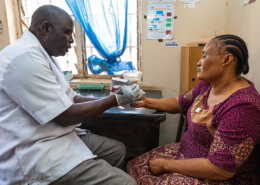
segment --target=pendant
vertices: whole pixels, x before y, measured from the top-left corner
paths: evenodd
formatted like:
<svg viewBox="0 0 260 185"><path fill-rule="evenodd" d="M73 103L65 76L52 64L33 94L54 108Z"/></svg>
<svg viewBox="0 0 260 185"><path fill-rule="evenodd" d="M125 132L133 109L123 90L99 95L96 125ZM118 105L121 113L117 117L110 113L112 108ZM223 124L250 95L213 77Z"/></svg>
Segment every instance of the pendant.
<svg viewBox="0 0 260 185"><path fill-rule="evenodd" d="M197 110L196 108L195 113L199 113L202 109L203 108L197 107Z"/></svg>

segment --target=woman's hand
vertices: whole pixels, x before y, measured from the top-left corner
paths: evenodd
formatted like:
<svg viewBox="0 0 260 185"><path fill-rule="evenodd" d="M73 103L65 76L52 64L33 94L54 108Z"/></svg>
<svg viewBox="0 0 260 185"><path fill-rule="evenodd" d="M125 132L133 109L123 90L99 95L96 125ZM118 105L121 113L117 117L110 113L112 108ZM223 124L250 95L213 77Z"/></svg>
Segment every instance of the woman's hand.
<svg viewBox="0 0 260 185"><path fill-rule="evenodd" d="M161 158L157 158L150 160L148 163L148 168L154 175L158 175L167 171L166 170L167 161L169 161L169 160Z"/></svg>
<svg viewBox="0 0 260 185"><path fill-rule="evenodd" d="M137 101L143 101L143 103L139 104L131 104L130 106L134 108L145 107L147 102L146 98L143 94L142 97Z"/></svg>

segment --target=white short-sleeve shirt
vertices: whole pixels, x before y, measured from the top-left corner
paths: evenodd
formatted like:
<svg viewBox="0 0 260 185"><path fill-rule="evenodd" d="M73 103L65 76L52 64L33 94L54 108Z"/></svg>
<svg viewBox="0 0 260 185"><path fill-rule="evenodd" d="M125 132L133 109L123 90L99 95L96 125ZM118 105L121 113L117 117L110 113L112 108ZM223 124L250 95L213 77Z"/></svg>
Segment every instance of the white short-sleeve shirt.
<svg viewBox="0 0 260 185"><path fill-rule="evenodd" d="M74 92L67 83L63 75L55 58L50 58L36 37L31 32L26 31L20 39L0 52L0 185L25 184L38 184L43 185L51 183L67 173L73 168L84 161L95 157L92 153L80 139L75 130L75 126L61 127L52 120L57 116L69 108L73 104Z"/></svg>

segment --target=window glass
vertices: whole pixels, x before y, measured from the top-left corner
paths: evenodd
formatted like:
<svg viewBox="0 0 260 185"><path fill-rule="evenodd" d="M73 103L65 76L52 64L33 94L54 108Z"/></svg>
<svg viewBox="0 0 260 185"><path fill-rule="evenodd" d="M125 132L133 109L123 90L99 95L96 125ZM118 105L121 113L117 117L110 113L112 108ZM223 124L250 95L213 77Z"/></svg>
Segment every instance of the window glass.
<svg viewBox="0 0 260 185"><path fill-rule="evenodd" d="M137 69L137 0L128 0L128 30L127 49L121 57L121 61L132 61L136 69ZM65 0L21 0L22 6L20 8L21 12L22 24L23 31L28 29L30 25L31 21L31 17L33 13L38 7L49 4L57 6L63 9L69 13L73 17L74 17ZM72 47L66 55L61 57L56 57L63 71L72 70L73 74L78 74L75 64L77 64L77 59L75 51L76 51L76 45L75 41L72 45ZM95 55L101 58L101 57L97 51L91 43L86 35L86 55L88 59L91 55ZM93 74L88 69L88 74ZM106 75L105 72L100 75ZM75 32L75 25L74 27L74 34Z"/></svg>
<svg viewBox="0 0 260 185"><path fill-rule="evenodd" d="M138 69L137 66L137 1L135 0L128 0L128 30L127 47L124 53L121 57L121 61L132 61L135 68ZM102 58L98 53L97 51L91 43L87 36L86 37L86 52L87 58L93 55L95 55L98 57ZM88 68L88 74L92 75L91 71ZM99 75L108 75L106 74L108 73L104 72Z"/></svg>
<svg viewBox="0 0 260 185"><path fill-rule="evenodd" d="M31 23L31 17L35 10L39 7L45 5L49 5L49 4L57 6L63 9L69 13L72 17L74 17L67 4L65 0L21 0L22 6L20 9L22 11L23 8L25 15L21 12L21 17L24 23L22 25L23 32L25 30L27 30ZM57 57L56 57L62 69L62 71L65 71L72 70L73 75L78 73L76 68L75 65L76 63L77 65L77 59L75 51L76 43L74 42L71 46L73 47L67 52L65 56ZM75 26L74 28L74 34L75 32ZM74 35L73 38L75 40Z"/></svg>

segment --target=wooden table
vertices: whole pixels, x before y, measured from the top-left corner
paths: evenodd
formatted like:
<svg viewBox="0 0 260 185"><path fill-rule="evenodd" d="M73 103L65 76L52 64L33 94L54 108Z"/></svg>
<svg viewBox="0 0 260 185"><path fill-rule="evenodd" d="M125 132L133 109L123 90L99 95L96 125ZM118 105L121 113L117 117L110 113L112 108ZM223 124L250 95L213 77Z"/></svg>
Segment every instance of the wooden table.
<svg viewBox="0 0 260 185"><path fill-rule="evenodd" d="M128 157L131 157L130 151L131 147L137 149L141 147L145 148L145 149L135 153L135 155L140 155L145 152L157 147L159 143L160 123L166 119L166 116L164 112L158 111L152 109L140 108L133 108L128 105L126 106L122 106L126 109L121 109L118 107L113 107L102 114L93 119L86 122L82 123L81 128L87 129L96 134L105 136L116 139L122 141L126 145L127 149ZM110 94L110 90L105 90L105 92L95 91L82 90L77 93L82 96L99 97L104 97ZM144 95L149 98L162 98L162 94L161 91L155 90L147 90ZM136 140L131 144L131 140Z"/></svg>

